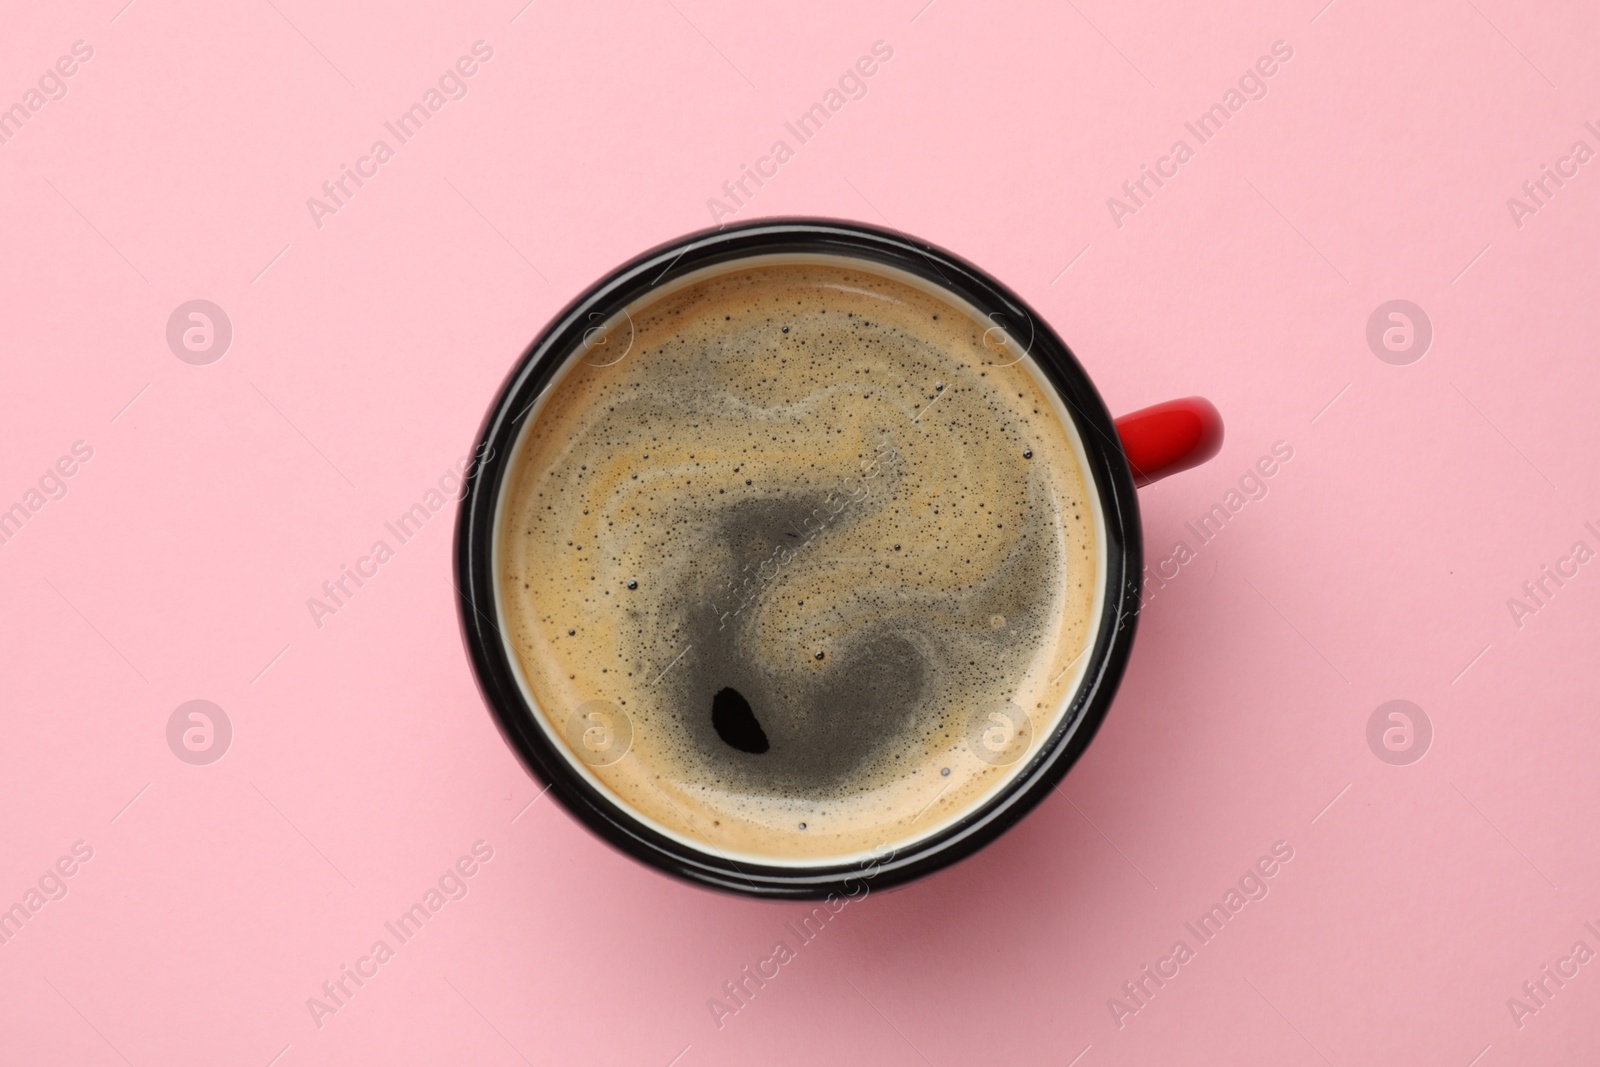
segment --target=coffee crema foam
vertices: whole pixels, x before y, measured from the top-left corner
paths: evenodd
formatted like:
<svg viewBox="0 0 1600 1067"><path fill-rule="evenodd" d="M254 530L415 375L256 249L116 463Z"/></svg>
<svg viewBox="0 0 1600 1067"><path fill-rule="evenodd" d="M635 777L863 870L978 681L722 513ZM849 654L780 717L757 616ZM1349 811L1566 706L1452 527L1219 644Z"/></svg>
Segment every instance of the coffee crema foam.
<svg viewBox="0 0 1600 1067"><path fill-rule="evenodd" d="M841 859L904 844L971 810L1019 768L980 760L968 742L973 715L1006 699L1028 712L1036 749L1072 694L1096 602L1097 533L1084 474L1059 401L972 311L843 257L807 257L807 261L733 266L648 301L575 356L545 390L513 457L497 519L496 572L505 637L551 738L624 805L675 835L724 856L776 863ZM574 712L599 700L626 714L633 735L623 758L597 767L575 748Z"/></svg>

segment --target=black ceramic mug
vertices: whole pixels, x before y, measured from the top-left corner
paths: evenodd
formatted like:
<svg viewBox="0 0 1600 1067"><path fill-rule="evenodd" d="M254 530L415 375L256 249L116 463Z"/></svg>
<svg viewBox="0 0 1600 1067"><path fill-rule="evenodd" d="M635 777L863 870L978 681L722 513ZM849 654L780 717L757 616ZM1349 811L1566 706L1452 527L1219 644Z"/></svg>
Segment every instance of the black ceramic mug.
<svg viewBox="0 0 1600 1067"><path fill-rule="evenodd" d="M608 274L561 311L518 359L482 425L475 454L483 458L468 473L456 529L455 574L465 643L482 693L508 743L555 799L592 831L636 859L696 884L748 895L779 898L851 897L914 879L969 856L1013 825L1045 796L1084 751L1105 716L1129 656L1140 602L1142 551L1136 486L1204 461L1221 447L1222 425L1213 406L1199 398L1171 401L1114 421L1069 347L1017 295L980 269L946 251L900 234L852 223L812 219L770 219L693 234L646 252ZM1099 516L1102 542L1096 603L1075 687L1048 733L1036 737L1009 777L962 815L924 836L845 861L809 863L753 861L664 830L620 799L573 757L556 722L557 709L538 709L503 627L495 559L499 511L523 436L541 397L564 364L594 349L598 331L667 286L733 269L759 257L820 257L862 270L913 278L989 323L983 342L1027 360L1059 398L1078 442L1086 490Z"/></svg>

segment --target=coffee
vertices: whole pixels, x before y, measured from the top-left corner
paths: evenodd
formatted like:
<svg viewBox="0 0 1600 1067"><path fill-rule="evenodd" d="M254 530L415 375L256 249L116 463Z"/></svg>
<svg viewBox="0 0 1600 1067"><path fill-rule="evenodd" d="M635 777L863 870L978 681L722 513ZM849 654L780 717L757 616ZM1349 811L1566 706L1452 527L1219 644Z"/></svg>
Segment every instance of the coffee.
<svg viewBox="0 0 1600 1067"><path fill-rule="evenodd" d="M495 569L505 641L550 735L609 792L659 829L724 856L777 864L843 860L922 837L972 809L1021 767L1029 745L1048 735L1075 688L1099 602L1101 534L1074 429L1056 394L996 324L908 275L838 256L742 262L685 279L594 330L540 396L513 455L497 518Z"/></svg>

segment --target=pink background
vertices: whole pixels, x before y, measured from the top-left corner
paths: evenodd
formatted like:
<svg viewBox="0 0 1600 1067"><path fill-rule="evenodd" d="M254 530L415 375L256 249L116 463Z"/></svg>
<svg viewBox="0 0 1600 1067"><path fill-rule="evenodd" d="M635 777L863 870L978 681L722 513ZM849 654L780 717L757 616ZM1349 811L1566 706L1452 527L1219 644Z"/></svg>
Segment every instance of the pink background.
<svg viewBox="0 0 1600 1067"><path fill-rule="evenodd" d="M94 55L0 150L1 508L17 503L81 439L94 454L0 549L4 745L0 745L0 906L20 901L78 840L94 854L0 951L0 1061L79 1064L594 1063L1440 1064L1571 1064L1600 1051L1600 964L1591 963L1520 1021L1506 1003L1600 924L1595 705L1600 567L1589 563L1519 627L1506 602L1599 523L1595 272L1600 176L1589 163L1519 228L1505 202L1600 123L1599 14L1584 5L1475 0L990 5L958 0L744 6L703 0L405 5L110 0L11 6L0 34L0 105L10 106L80 39ZM982 855L925 882L848 906L808 945L786 932L805 908L716 896L651 873L587 835L532 784L490 724L460 647L450 577L450 514L440 513L319 629L305 605L463 455L511 360L562 304L623 258L711 221L706 199L757 157L880 39L894 56L735 217L801 212L890 224L963 253L1020 291L1072 344L1116 411L1201 392L1225 412L1228 443L1213 463L1141 493L1153 561L1279 440L1295 455L1148 606L1123 690L1099 738L1056 796ZM305 202L356 158L477 39L494 57L320 229ZM1108 1004L1278 840L1295 858L1121 1028ZM494 857L320 1029L306 1005L480 839ZM167 747L167 718L191 698L219 704L235 731L224 759L192 767ZM1399 297L1424 308L1435 336L1420 362L1382 363L1364 339L1372 310ZM167 317L195 297L221 305L235 333L223 359L197 367L168 349ZM1368 716L1397 697L1420 705L1434 728L1425 758L1394 767L1367 747ZM1183 130L1280 39L1294 55L1208 145ZM1105 201L1182 136L1197 154L1119 229ZM707 1002L785 937L797 957L719 1028Z"/></svg>

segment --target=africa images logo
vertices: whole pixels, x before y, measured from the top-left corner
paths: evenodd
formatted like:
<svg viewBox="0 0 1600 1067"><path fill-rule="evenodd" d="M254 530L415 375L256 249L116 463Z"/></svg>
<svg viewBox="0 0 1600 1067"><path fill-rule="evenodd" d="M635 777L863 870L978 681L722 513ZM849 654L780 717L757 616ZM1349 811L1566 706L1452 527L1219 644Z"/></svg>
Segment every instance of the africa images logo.
<svg viewBox="0 0 1600 1067"><path fill-rule="evenodd" d="M766 154L756 158L754 168L741 164L739 175L723 183L720 196L708 197L707 206L713 224L720 226L724 219L733 217L748 204L765 184L778 176L781 167L795 157L798 149L820 134L825 124L849 102L864 99L869 91L868 81L895 56L893 46L879 39L871 47L871 54L861 56L839 76L836 85L825 90L820 101L813 104L792 122L784 122L784 129L795 139L793 147L785 137L776 138Z"/></svg>
<svg viewBox="0 0 1600 1067"><path fill-rule="evenodd" d="M374 141L367 154L356 158L353 167L341 163L339 174L321 185L323 197L309 197L305 203L316 229L323 229L325 217L335 215L353 199L355 192L379 174L380 168L394 158L398 149L419 134L432 116L442 111L448 102L464 99L469 91L468 83L494 55L494 48L481 38L470 46L470 55L462 55L423 92L419 101L412 104L393 121L384 123L384 127L395 140L393 147L383 138Z"/></svg>
<svg viewBox="0 0 1600 1067"><path fill-rule="evenodd" d="M35 86L31 86L22 93L20 100L7 106L0 102L0 145L5 145L18 135L33 116L42 112L49 103L62 100L68 95L69 86L66 80L74 76L95 54L92 45L81 39L72 44L69 55L62 55L38 77Z"/></svg>
<svg viewBox="0 0 1600 1067"><path fill-rule="evenodd" d="M326 1018L337 1014L346 1007L366 984L380 975L384 967L396 957L398 950L416 938L449 903L463 900L470 892L472 879L496 856L493 846L481 838L470 846L470 855L462 854L407 908L392 921L384 921L383 926L389 937L376 938L367 953L356 957L352 965L342 963L335 977L324 981L319 992L307 998L305 1003L312 1022L319 1031L326 1025Z"/></svg>
<svg viewBox="0 0 1600 1067"><path fill-rule="evenodd" d="M1139 176L1123 182L1122 191L1126 199L1110 196L1106 203L1111 220L1119 231L1125 224L1125 217L1137 214L1168 181L1178 177L1182 166L1195 158L1198 149L1217 137L1232 117L1242 111L1247 103L1264 99L1269 91L1267 80L1273 78L1294 56L1294 48L1283 39L1272 43L1269 55L1260 56L1221 96L1221 100L1204 111L1192 122L1184 122L1184 129L1195 139L1195 147L1182 137L1175 140L1167 154L1156 159L1154 165L1141 164Z"/></svg>
<svg viewBox="0 0 1600 1067"><path fill-rule="evenodd" d="M1144 965L1137 976L1122 983L1122 996L1108 997L1107 1004L1113 1023L1118 1030L1123 1029L1129 1019L1150 1006L1157 993L1181 974L1183 969L1197 958L1199 950L1217 938L1248 904L1265 900L1270 892L1269 880L1278 874L1294 858L1295 850L1286 840L1279 840L1271 846L1270 855L1261 855L1224 894L1195 920L1184 923L1184 928L1195 942L1192 947L1186 939L1176 940L1168 954L1157 959L1154 966Z"/></svg>

